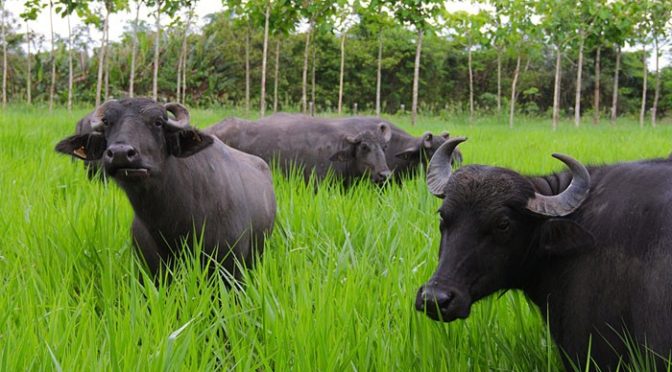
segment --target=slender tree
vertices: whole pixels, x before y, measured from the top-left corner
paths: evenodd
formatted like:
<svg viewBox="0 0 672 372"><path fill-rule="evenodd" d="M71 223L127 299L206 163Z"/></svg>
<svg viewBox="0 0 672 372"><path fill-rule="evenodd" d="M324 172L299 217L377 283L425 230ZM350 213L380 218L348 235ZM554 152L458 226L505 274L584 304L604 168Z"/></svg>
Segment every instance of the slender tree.
<svg viewBox="0 0 672 372"><path fill-rule="evenodd" d="M271 11L271 4L269 0L266 5L264 17L265 18L264 27L264 39L263 43L262 64L261 90L260 99L260 116L263 117L265 116L266 106L266 73L268 50L269 28L269 23Z"/></svg>
<svg viewBox="0 0 672 372"><path fill-rule="evenodd" d="M412 100L411 125L415 125L417 114L419 83L419 78L422 43L423 37L426 31L430 30L433 21L443 8L444 4L441 0L388 0L386 2L390 7L398 21L403 24L410 24L415 28L416 36L416 50L413 79Z"/></svg>
<svg viewBox="0 0 672 372"><path fill-rule="evenodd" d="M26 74L26 83L27 103L32 105L32 82L31 59L31 44L33 41L33 33L30 31L29 22L36 20L39 13L43 6L40 2L40 0L29 0L24 3L24 11L19 16L26 22L26 44L27 54L26 61L27 65Z"/></svg>
<svg viewBox="0 0 672 372"><path fill-rule="evenodd" d="M50 56L51 76L51 80L49 92L49 111L51 112L53 109L53 104L55 92L56 78L56 68L55 47L55 43L53 27L53 11L54 9L53 0L49 0L49 15L50 33L51 47Z"/></svg>
<svg viewBox="0 0 672 372"><path fill-rule="evenodd" d="M661 46L667 42L667 38L671 32L669 28L672 20L672 3L668 0L649 0L651 3L651 34L654 44L655 72L654 95L651 111L651 122L653 127L656 127L658 104L660 96L661 81L660 76L660 66L659 62L661 53Z"/></svg>
<svg viewBox="0 0 672 372"><path fill-rule="evenodd" d="M537 2L537 12L542 15L541 27L544 34L544 41L554 46L555 50L555 72L553 102L552 125L552 129L556 131L559 121L560 103L561 81L562 58L569 43L575 35L573 30L579 26L575 24L576 16L574 1L570 0L562 0L559 2Z"/></svg>
<svg viewBox="0 0 672 372"><path fill-rule="evenodd" d="M161 0L154 0L155 10L155 29L154 52L153 69L152 92L152 98L156 101L158 98L158 74L160 59L160 45L161 29L160 18L162 9L163 1Z"/></svg>
<svg viewBox="0 0 672 372"><path fill-rule="evenodd" d="M381 109L382 70L383 68L383 53L385 34L386 30L395 26L395 20L389 16L389 4L386 4L384 0L373 0L367 3L357 1L355 4L355 9L361 21L371 38L377 39L376 89L375 108L376 116L380 117Z"/></svg>
<svg viewBox="0 0 672 372"><path fill-rule="evenodd" d="M129 97L134 97L134 86L135 78L136 60L138 40L138 34L139 16L142 3L142 0L136 0L135 13L135 20L133 24L133 32L131 52L130 70L129 83Z"/></svg>
<svg viewBox="0 0 672 372"><path fill-rule="evenodd" d="M488 12L484 11L480 11L474 15L464 11L460 11L451 13L446 11L443 15L446 21L446 25L452 36L453 40L457 42L467 50L467 56L469 96L469 122L473 120L475 108L474 105L474 84L473 59L472 55L474 46L484 45L487 41L487 37L482 30L484 26L490 22L490 16Z"/></svg>
<svg viewBox="0 0 672 372"><path fill-rule="evenodd" d="M2 96L2 105L5 109L7 102L7 51L6 28L5 3L5 1L0 1L0 22L1 32L0 37L2 38L3 58Z"/></svg>
<svg viewBox="0 0 672 372"><path fill-rule="evenodd" d="M628 39L632 38L633 26L634 26L632 13L634 9L632 3L622 0L612 1L609 5L609 10L611 14L611 18L606 31L606 40L613 44L616 54L613 82L611 107L610 112L610 119L611 123L615 123L618 113L619 77L621 61L622 47Z"/></svg>

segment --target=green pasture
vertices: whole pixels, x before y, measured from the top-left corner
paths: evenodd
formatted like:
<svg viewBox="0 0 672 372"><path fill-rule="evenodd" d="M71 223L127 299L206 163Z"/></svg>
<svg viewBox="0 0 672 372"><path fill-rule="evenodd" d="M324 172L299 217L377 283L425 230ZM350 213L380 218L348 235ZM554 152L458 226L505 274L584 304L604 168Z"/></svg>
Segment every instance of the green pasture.
<svg viewBox="0 0 672 372"><path fill-rule="evenodd" d="M72 112L14 107L0 113L0 371L46 370L67 371L184 371L209 370L266 371L527 371L560 369L561 364L539 311L519 293L511 292L476 303L468 320L445 324L434 322L414 310L416 289L432 274L437 262L439 235L436 211L441 201L428 194L422 177L380 189L364 182L346 190L332 182L315 189L297 178L274 177L278 208L276 227L258 267L247 275L245 287L227 290L219 278L209 279L193 257L185 257L170 286L138 283L141 267L134 255L129 232L132 210L125 196L113 183L90 182L80 164L53 152L56 141L74 132L74 124L87 110ZM596 127L588 122L578 129L567 121L555 132L550 131L550 120L521 118L514 129L507 128L507 120L491 117L477 118L471 125L464 119L421 117L416 127L408 127L408 117L388 118L418 135L427 130L470 137L461 147L466 162L510 167L529 175L561 170L563 165L549 155L554 152L567 153L590 165L668 155L672 150L672 125L640 129L636 122L625 119L612 126L606 121ZM196 110L192 114L193 123L202 128L232 113L221 110Z"/></svg>

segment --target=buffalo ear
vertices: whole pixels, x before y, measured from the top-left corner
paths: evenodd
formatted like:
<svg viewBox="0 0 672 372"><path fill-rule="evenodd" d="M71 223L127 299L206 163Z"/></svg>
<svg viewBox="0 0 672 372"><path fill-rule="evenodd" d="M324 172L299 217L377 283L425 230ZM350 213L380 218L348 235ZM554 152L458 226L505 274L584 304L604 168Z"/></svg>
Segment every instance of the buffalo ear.
<svg viewBox="0 0 672 372"><path fill-rule="evenodd" d="M558 219L550 219L546 221L541 225L539 246L542 251L552 255L567 255L585 252L593 248L596 243L592 234L576 223L570 220L556 218Z"/></svg>
<svg viewBox="0 0 672 372"><path fill-rule="evenodd" d="M91 133L70 136L62 140L55 146L55 150L58 152L76 157L83 160L89 160L89 161L101 159L107 146L104 135L95 132Z"/></svg>
<svg viewBox="0 0 672 372"><path fill-rule="evenodd" d="M418 156L420 150L419 150L418 146L414 146L407 148L395 154L395 157L405 160L409 160L413 158L414 157Z"/></svg>
<svg viewBox="0 0 672 372"><path fill-rule="evenodd" d="M185 128L166 134L166 141L169 154L178 157L187 157L195 154L203 150L214 143L213 137L193 128Z"/></svg>

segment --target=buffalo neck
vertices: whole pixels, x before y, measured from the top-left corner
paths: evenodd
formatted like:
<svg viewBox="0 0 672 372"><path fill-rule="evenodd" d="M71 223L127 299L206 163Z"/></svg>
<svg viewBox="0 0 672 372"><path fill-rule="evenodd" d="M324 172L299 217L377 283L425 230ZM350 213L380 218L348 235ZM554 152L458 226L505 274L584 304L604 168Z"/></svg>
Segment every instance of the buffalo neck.
<svg viewBox="0 0 672 372"><path fill-rule="evenodd" d="M206 186L209 182L206 172L199 172L196 163L189 158L182 158L168 157L161 167L161 171L153 175L146 181L139 183L119 183L126 194L134 210L136 216L146 224L166 232L175 230L178 226L191 225L195 222L200 225L201 221L193 221L192 216L200 214L197 209L209 199Z"/></svg>

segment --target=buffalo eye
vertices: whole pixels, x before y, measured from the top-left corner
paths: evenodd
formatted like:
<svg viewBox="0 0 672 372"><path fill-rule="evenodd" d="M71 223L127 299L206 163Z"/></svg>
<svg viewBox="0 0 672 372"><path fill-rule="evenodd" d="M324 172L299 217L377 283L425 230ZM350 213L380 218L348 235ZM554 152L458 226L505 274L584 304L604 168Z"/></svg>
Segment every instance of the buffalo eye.
<svg viewBox="0 0 672 372"><path fill-rule="evenodd" d="M366 144L362 144L361 147L360 145L361 151L365 152L369 152L370 151L370 147Z"/></svg>
<svg viewBox="0 0 672 372"><path fill-rule="evenodd" d="M510 227L510 223L509 219L505 218L503 218L496 222L495 229L500 233L505 233L509 231Z"/></svg>
<svg viewBox="0 0 672 372"><path fill-rule="evenodd" d="M101 121L102 121L104 127L108 127L109 126L109 122L107 118L103 117Z"/></svg>
<svg viewBox="0 0 672 372"><path fill-rule="evenodd" d="M154 126L158 127L162 127L164 123L162 119L158 119L154 122Z"/></svg>

